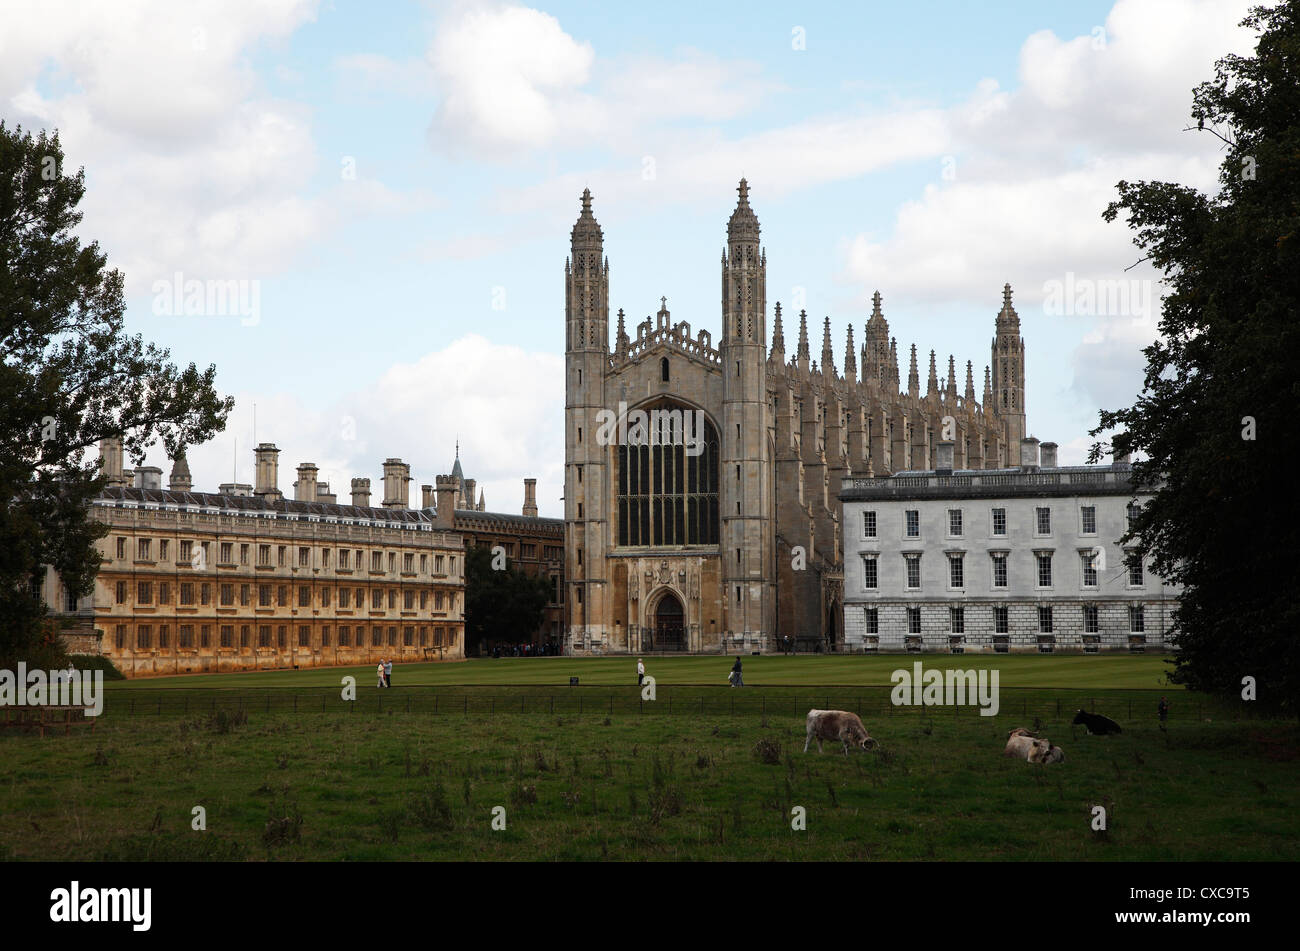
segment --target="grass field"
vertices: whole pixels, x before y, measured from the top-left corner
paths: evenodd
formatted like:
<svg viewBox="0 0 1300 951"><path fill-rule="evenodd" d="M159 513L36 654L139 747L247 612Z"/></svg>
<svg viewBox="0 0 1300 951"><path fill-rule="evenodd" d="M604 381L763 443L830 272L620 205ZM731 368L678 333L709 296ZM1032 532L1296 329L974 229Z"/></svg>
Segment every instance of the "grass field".
<svg viewBox="0 0 1300 951"><path fill-rule="evenodd" d="M742 656L745 685L753 686L889 685L891 672L922 660L926 668L998 669L1001 687L1034 687L1080 689L1171 689L1164 678L1170 665L1159 655L934 655L778 656ZM570 676L579 676L582 685L634 685L636 658L553 658L476 659L463 662L395 666L393 680L397 686L494 685L567 686ZM109 690L263 687L309 687L338 685L343 675L355 676L359 686L374 688L375 666L362 666L149 678L110 683ZM647 672L663 685L726 686L726 675L735 659L731 656L646 657Z"/></svg>
<svg viewBox="0 0 1300 951"><path fill-rule="evenodd" d="M727 663L717 658L646 659L659 684L657 701L642 703L627 660L523 659L395 668L393 690L379 690L358 670L358 702L338 700L340 669L114 683L94 734L0 736L0 859L460 860L1236 860L1300 858L1300 733L1294 723L1247 718L1229 706L1206 717L1190 696L1157 682L1164 670L1156 657L924 657L925 666L996 664L1017 689L996 717L980 717L973 709L881 707L889 671L917 658L745 658L746 690L723 686ZM803 711L826 700L850 709L857 703L880 749L871 753L803 752ZM1001 756L1007 730L1035 721L1065 752L1066 762L1043 768ZM1121 736L1089 737L1068 723L1081 692L1125 726ZM1150 701L1164 691L1175 706L1166 732L1157 727ZM1094 805L1108 809L1105 834L1090 828ZM206 832L190 829L195 806L206 809ZM805 810L806 830L790 828L794 808ZM504 809L505 829L492 829L495 807ZM592 687L567 688L570 673ZM1131 719L1122 701L1139 697Z"/></svg>

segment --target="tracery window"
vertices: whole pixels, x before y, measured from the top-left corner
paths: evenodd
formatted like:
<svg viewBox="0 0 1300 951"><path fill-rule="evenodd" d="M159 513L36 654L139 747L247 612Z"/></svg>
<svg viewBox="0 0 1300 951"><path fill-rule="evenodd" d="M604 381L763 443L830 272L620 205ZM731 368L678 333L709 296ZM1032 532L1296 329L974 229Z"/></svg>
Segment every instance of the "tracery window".
<svg viewBox="0 0 1300 951"><path fill-rule="evenodd" d="M618 544L622 546L665 546L717 544L719 539L718 493L719 489L719 442L716 428L705 418L699 453L694 455L688 454L683 440L669 432L669 419L652 415L651 431L645 445L618 445ZM680 410L683 416L696 411L664 401L646 410Z"/></svg>

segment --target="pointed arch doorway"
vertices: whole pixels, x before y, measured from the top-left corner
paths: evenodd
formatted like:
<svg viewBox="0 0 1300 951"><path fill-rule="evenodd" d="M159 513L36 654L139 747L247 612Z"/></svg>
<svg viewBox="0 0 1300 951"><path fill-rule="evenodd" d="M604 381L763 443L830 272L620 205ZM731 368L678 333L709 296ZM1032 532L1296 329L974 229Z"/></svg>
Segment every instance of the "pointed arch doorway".
<svg viewBox="0 0 1300 951"><path fill-rule="evenodd" d="M681 601L671 592L665 592L656 605L654 619L654 635L652 649L662 651L685 651L684 609Z"/></svg>

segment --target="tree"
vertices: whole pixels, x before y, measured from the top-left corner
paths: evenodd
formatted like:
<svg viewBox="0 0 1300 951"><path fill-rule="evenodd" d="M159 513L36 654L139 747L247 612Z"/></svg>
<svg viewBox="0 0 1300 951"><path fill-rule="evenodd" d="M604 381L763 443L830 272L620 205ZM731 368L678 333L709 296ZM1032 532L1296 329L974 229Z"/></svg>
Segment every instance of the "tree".
<svg viewBox="0 0 1300 951"><path fill-rule="evenodd" d="M467 655L474 653L485 640L498 639L513 642L531 641L533 634L543 622L545 605L550 601L551 586L547 578L530 575L509 565L494 569L492 552L488 547L478 546L469 549L466 556L465 647Z"/></svg>
<svg viewBox="0 0 1300 951"><path fill-rule="evenodd" d="M97 461L86 462L86 450L104 438L117 437L137 462L159 438L169 453L210 438L223 429L234 400L217 396L213 385L215 366L200 373L193 364L180 371L169 362L169 353L124 332L123 275L106 267L106 256L95 241L84 247L73 232L83 216L76 210L85 192L84 170L65 175L59 137L8 129L0 121L0 495L5 503L0 515L0 665L60 662L63 653L52 635L38 586L51 565L73 596L90 594L100 561L94 544L107 530L90 517L89 502L105 485Z"/></svg>
<svg viewBox="0 0 1300 951"><path fill-rule="evenodd" d="M1172 681L1224 697L1241 697L1244 677L1254 677L1261 706L1300 715L1300 671L1295 660L1300 583L1296 554L1300 534L1296 490L1296 415L1300 410L1300 89L1300 1L1288 0L1275 6L1254 8L1242 23L1260 33L1254 57L1226 56L1216 64L1215 78L1194 89L1190 134L1217 135L1224 147L1217 194L1207 195L1182 185L1162 182L1118 183L1119 198L1103 212L1108 222L1125 212L1137 246L1162 274L1166 288L1157 341L1147 348L1144 388L1131 407L1101 413L1094 435L1110 431L1115 452L1140 451L1146 458L1133 465L1135 483L1156 492L1125 536L1162 576L1185 587L1172 619L1180 632ZM1104 446L1094 444L1090 461L1098 461Z"/></svg>

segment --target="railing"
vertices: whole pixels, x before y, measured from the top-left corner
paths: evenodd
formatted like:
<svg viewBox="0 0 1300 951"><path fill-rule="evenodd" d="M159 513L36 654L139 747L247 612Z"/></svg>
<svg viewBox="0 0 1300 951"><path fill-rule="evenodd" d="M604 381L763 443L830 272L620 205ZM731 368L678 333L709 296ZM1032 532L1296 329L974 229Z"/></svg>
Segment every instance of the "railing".
<svg viewBox="0 0 1300 951"><path fill-rule="evenodd" d="M742 688L657 686L657 700L644 700L640 689L630 679L628 687L584 686L540 690L493 685L449 691L425 687L358 687L356 700L342 700L337 689L303 693L283 688L235 692L215 688L132 690L107 695L100 719L110 724L116 717L159 716L199 717L236 712L252 715L309 715L406 714L426 716L569 715L591 716L640 715L725 715L804 718L810 709L841 709L872 718L914 715L929 716L980 716L973 693L966 705L918 706L893 704L890 687L778 687L748 685ZM1141 690L1079 691L1002 687L999 692L999 717L1023 718L1027 727L1034 717L1060 719L1079 709L1106 713L1127 726L1135 722L1157 723L1156 704L1162 692ZM1207 699L1189 699L1178 695L1167 714L1170 722L1199 722L1208 715L1231 720L1254 719L1258 716L1248 704L1233 706Z"/></svg>

